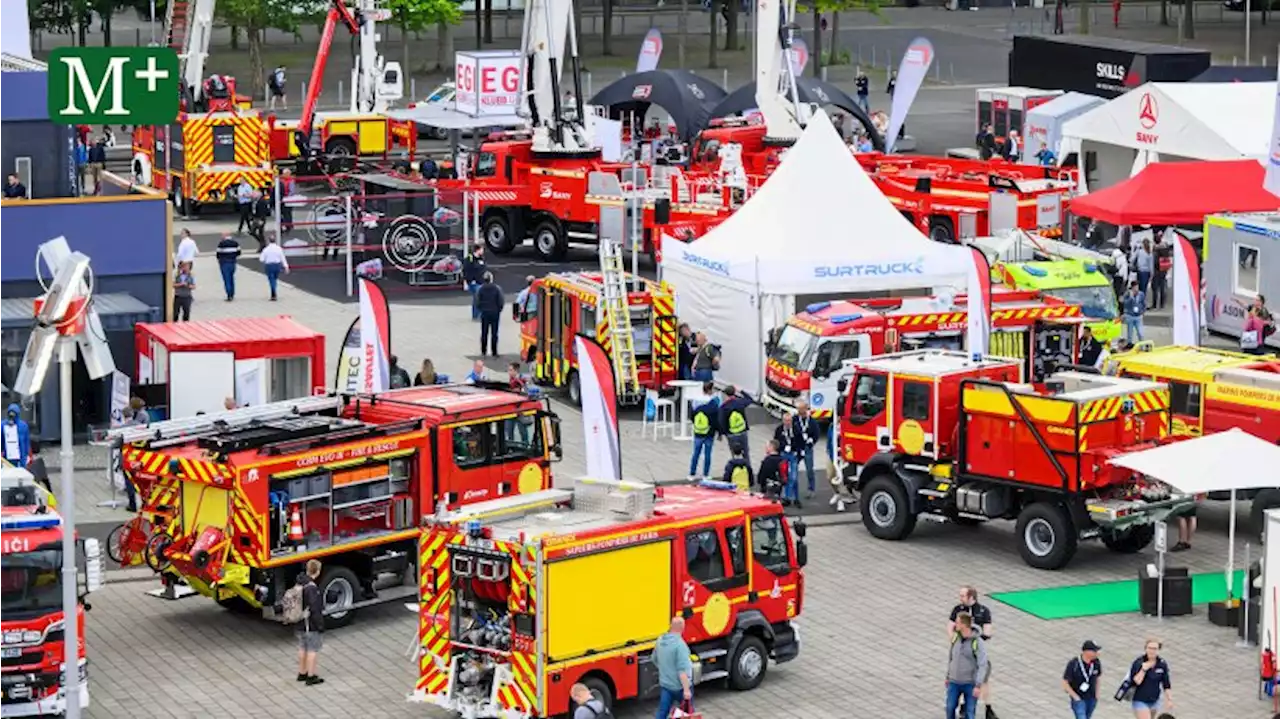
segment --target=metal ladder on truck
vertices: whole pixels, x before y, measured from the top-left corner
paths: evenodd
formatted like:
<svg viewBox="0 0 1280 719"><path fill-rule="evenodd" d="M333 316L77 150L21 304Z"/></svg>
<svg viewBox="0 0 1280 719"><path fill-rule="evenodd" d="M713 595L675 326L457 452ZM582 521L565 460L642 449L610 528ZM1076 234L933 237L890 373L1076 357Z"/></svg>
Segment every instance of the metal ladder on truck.
<svg viewBox="0 0 1280 719"><path fill-rule="evenodd" d="M175 419L153 423L147 426L131 426L112 429L105 433L104 440L117 447L129 445L138 442L151 442L152 450L167 445L184 443L200 436L270 421L331 411L340 411L344 404L344 397L326 395L301 398L201 415L189 418Z"/></svg>
<svg viewBox="0 0 1280 719"><path fill-rule="evenodd" d="M179 53L182 88L184 92L189 88L195 101L202 99L204 67L208 54L216 4L216 0L171 0L167 4L164 29L163 44Z"/></svg>
<svg viewBox="0 0 1280 719"><path fill-rule="evenodd" d="M635 352L626 278L624 270L620 243L602 237L599 248L602 276L602 304L611 332L611 354L620 401L630 402L639 398L644 393L639 386L637 360Z"/></svg>

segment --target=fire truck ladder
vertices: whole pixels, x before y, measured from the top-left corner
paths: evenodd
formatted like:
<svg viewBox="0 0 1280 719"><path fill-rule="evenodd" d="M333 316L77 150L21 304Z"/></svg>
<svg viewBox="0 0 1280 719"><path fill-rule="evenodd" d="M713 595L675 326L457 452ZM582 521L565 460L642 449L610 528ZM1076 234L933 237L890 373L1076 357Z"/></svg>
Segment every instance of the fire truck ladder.
<svg viewBox="0 0 1280 719"><path fill-rule="evenodd" d="M175 50L180 58L183 92L191 91L195 99L201 99L204 69L208 53L216 4L216 0L171 0L167 4L164 31L164 45Z"/></svg>
<svg viewBox="0 0 1280 719"><path fill-rule="evenodd" d="M619 384L619 400L632 400L641 394L626 283L622 262L620 243L602 237L599 248L602 274L602 302L611 333L611 356L616 377Z"/></svg>
<svg viewBox="0 0 1280 719"><path fill-rule="evenodd" d="M323 412L340 410L345 402L342 396L315 396L202 415L154 423L148 426L124 427L110 430L105 437L108 442L118 441L123 445L146 441L160 442L173 441L185 441L201 435L245 427L252 424Z"/></svg>

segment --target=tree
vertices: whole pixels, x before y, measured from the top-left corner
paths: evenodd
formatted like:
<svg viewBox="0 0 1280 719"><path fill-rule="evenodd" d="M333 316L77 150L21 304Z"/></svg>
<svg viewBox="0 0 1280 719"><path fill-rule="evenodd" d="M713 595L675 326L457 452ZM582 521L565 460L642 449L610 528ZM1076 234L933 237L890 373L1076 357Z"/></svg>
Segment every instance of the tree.
<svg viewBox="0 0 1280 719"><path fill-rule="evenodd" d="M603 27L604 31L602 34L602 54L606 56L614 55L612 39L613 39L611 30L614 10L614 0L602 0Z"/></svg>
<svg viewBox="0 0 1280 719"><path fill-rule="evenodd" d="M883 0L814 0L810 7L813 18L813 34L814 42L809 51L813 61L813 75L820 78L822 67L835 63L837 58L839 27L838 17L841 11L864 11L879 16ZM823 13L832 13L830 25L831 31L831 46L825 56L831 61L824 60L823 45L822 18Z"/></svg>
<svg viewBox="0 0 1280 719"><path fill-rule="evenodd" d="M248 43L252 80L252 96L261 97L265 88L265 69L263 64L262 49L265 31L270 28L297 33L299 22L319 11L319 4L314 0L221 0L217 5L217 15L226 24L244 29Z"/></svg>
<svg viewBox="0 0 1280 719"><path fill-rule="evenodd" d="M400 29L402 42L402 64L404 72L412 74L408 33L412 32L417 33L435 25L443 28L442 34L447 34L449 26L457 23L461 18L461 12L454 0L388 0L386 7L391 11L393 20ZM452 65L452 50L448 54L449 62L445 63L439 53L436 62L438 68L446 68ZM447 41L442 37L439 45L444 45ZM448 44L453 45L450 38Z"/></svg>

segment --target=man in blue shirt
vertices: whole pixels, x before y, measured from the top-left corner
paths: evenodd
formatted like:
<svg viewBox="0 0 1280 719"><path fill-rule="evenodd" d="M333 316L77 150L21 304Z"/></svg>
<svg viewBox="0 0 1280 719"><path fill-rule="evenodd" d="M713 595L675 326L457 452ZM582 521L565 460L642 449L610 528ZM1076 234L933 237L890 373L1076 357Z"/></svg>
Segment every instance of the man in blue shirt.
<svg viewBox="0 0 1280 719"><path fill-rule="evenodd" d="M714 382L703 382L703 393L706 399L694 409L692 416L693 442L693 453L690 461L689 480L709 477L715 438L720 429L719 420L720 399L715 390ZM700 455L703 461L701 475L696 471Z"/></svg>
<svg viewBox="0 0 1280 719"><path fill-rule="evenodd" d="M1143 319L1146 309L1146 301L1144 293L1139 289L1138 281L1131 281L1128 290L1121 299L1122 311L1122 321L1125 332L1125 337L1131 344L1143 341Z"/></svg>
<svg viewBox="0 0 1280 719"><path fill-rule="evenodd" d="M1101 647L1091 640L1083 642L1079 656L1071 660L1066 666L1063 677L1063 685L1070 698L1071 708L1075 719L1091 719L1097 704L1097 686L1102 670L1098 654Z"/></svg>

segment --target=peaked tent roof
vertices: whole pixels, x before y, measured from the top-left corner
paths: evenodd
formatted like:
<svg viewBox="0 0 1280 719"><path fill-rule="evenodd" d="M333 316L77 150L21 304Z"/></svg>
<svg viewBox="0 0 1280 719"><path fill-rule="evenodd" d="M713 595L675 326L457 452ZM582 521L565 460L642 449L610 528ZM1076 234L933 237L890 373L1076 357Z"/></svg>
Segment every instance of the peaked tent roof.
<svg viewBox="0 0 1280 719"><path fill-rule="evenodd" d="M661 69L627 75L603 88L593 96L588 104L607 107L614 118L633 112L643 118L651 104L656 104L667 112L675 123L680 136L687 139L698 133L710 121L712 108L727 96L727 92L717 84L690 71L674 69Z"/></svg>
<svg viewBox="0 0 1280 719"><path fill-rule="evenodd" d="M1033 117L1056 118L1069 114L1081 108L1086 108L1106 102L1102 98L1077 92L1068 92L1033 108L1025 113L1028 121Z"/></svg>
<svg viewBox="0 0 1280 719"><path fill-rule="evenodd" d="M1269 151L1276 83L1147 83L1097 108L1067 122L1063 129L1063 136L1187 158L1209 160L1265 157Z"/></svg>
<svg viewBox="0 0 1280 719"><path fill-rule="evenodd" d="M1241 466L1265 467L1280 464L1280 447L1247 433L1238 428L1228 430L1117 456L1111 459L1109 463L1154 477L1187 494L1259 488L1274 485L1274 478L1263 473L1222 471L1221 457L1230 457Z"/></svg>
<svg viewBox="0 0 1280 719"><path fill-rule="evenodd" d="M677 251L664 252L663 264L729 278L774 294L814 294L826 292L877 291L947 285L964 287L969 254L966 249L934 242L925 236L892 205L845 146L825 113L818 113L772 175L740 209L706 235Z"/></svg>
<svg viewBox="0 0 1280 719"><path fill-rule="evenodd" d="M1069 209L1077 215L1117 225L1175 225L1200 224L1207 215L1221 212L1280 211L1280 198L1263 188L1264 167L1254 159L1230 161L1172 162L1153 163L1128 180L1072 200Z"/></svg>

